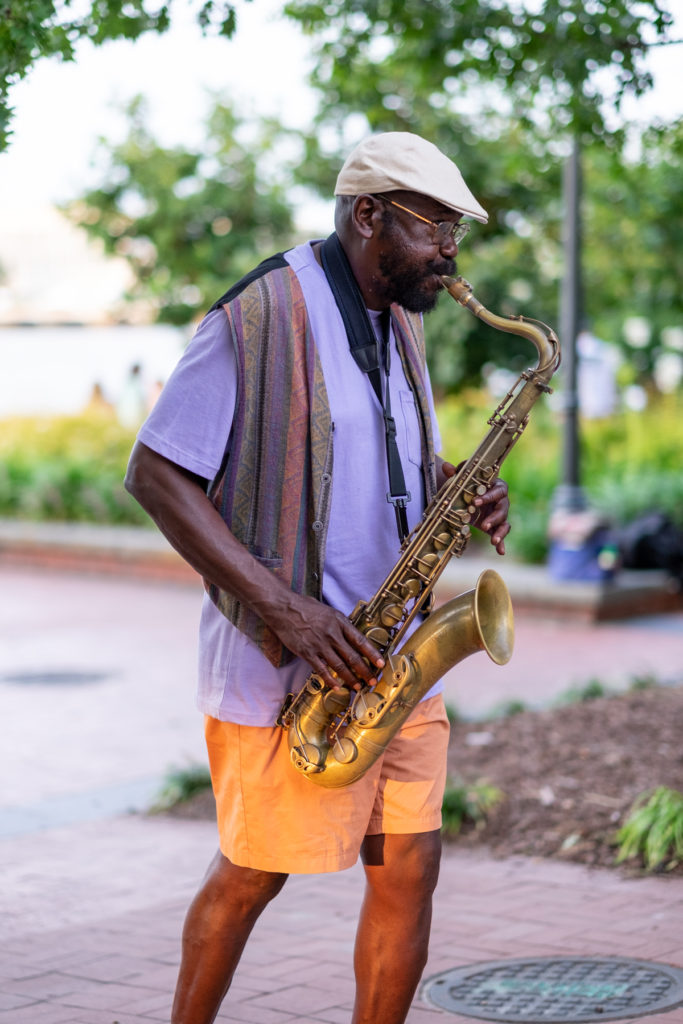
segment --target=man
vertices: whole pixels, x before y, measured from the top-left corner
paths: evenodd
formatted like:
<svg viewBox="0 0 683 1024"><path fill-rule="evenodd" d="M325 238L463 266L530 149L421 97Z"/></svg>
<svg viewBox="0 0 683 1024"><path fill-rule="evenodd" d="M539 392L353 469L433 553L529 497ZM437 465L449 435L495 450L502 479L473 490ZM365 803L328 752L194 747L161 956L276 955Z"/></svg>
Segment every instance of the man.
<svg viewBox="0 0 683 1024"><path fill-rule="evenodd" d="M331 687L373 682L384 665L375 648L346 618L359 598L370 598L399 557L399 537L418 522L427 500L455 469L435 456L438 437L424 355L420 314L433 308L442 286L439 275L453 274L463 214L485 223L487 217L452 162L430 143L409 133L385 133L362 142L347 160L337 180L336 234L272 258L228 292L207 315L142 430L132 454L126 485L178 550L204 578L207 588L200 630L199 708L204 711L213 786L217 802L220 849L187 916L172 1024L207 1024L214 1020L254 923L291 872L323 872L349 867L361 854L367 879L354 959L357 987L353 1024L399 1024L404 1021L426 961L432 894L437 880L448 727L438 683L426 696L363 779L337 791L315 786L291 767L285 732L274 724L285 693L300 690L312 669ZM501 555L509 528L507 486L499 481L479 499L478 524ZM373 371L378 394L350 351L354 302L369 353L382 351ZM386 464L394 432L401 466L399 485Z"/></svg>

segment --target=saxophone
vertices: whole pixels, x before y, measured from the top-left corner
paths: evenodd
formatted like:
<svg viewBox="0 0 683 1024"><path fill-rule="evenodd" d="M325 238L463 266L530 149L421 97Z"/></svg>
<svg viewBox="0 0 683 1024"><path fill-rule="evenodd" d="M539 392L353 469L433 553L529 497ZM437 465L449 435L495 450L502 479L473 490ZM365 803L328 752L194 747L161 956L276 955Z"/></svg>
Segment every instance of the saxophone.
<svg viewBox="0 0 683 1024"><path fill-rule="evenodd" d="M473 498L486 492L498 475L501 464L526 428L531 408L541 394L552 392L548 383L560 364L560 345L554 332L545 324L519 316L499 316L490 312L473 296L471 286L462 278L442 277L443 285L454 299L487 324L499 330L525 337L535 345L539 356L536 368L525 370L488 420L490 429L476 451L441 488L410 535L404 540L397 564L369 602L359 601L349 619L377 647L386 663L375 687L329 689L317 674L311 674L299 694L287 696L277 723L287 730L291 758L295 768L313 782L327 788L340 788L357 780L372 766L416 705L446 671L471 654L483 650L497 664L504 664L511 658L514 632L511 599L502 578L492 570L484 570L473 589L430 612L434 586L452 556L462 556L470 535L469 524L477 510ZM420 613L425 619L398 650L409 626Z"/></svg>

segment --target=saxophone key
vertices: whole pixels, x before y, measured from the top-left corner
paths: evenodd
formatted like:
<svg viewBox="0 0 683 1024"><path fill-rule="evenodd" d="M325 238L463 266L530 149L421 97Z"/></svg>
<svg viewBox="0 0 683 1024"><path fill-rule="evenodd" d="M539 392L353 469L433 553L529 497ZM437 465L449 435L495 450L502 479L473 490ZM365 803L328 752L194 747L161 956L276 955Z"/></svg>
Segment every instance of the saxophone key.
<svg viewBox="0 0 683 1024"><path fill-rule="evenodd" d="M291 760L297 770L305 774L313 774L321 772L324 768L324 756L321 750L313 744L309 743L304 744L291 748L290 753Z"/></svg>
<svg viewBox="0 0 683 1024"><path fill-rule="evenodd" d="M433 537L433 544L436 549L439 550L447 548L451 544L452 535L446 531L438 534Z"/></svg>
<svg viewBox="0 0 683 1024"><path fill-rule="evenodd" d="M379 694L375 691L365 690L360 690L352 707L352 715L354 722L363 727L369 727L377 723L387 705L387 698Z"/></svg>
<svg viewBox="0 0 683 1024"><path fill-rule="evenodd" d="M380 613L380 620L383 625L390 628L393 627L402 620L404 613L403 605L395 604L390 604L383 607Z"/></svg>
<svg viewBox="0 0 683 1024"><path fill-rule="evenodd" d="M404 597L407 598L415 597L419 595L422 589L422 582L416 577L410 577L404 581L402 585L402 592Z"/></svg>
<svg viewBox="0 0 683 1024"><path fill-rule="evenodd" d="M358 749L356 745L351 739L345 738L337 738L332 748L332 754L339 763L348 764L356 760L358 753Z"/></svg>
<svg viewBox="0 0 683 1024"><path fill-rule="evenodd" d="M388 644L390 639L390 635L387 629L385 629L380 626L374 626L365 633L366 637L374 643L381 649L385 648Z"/></svg>

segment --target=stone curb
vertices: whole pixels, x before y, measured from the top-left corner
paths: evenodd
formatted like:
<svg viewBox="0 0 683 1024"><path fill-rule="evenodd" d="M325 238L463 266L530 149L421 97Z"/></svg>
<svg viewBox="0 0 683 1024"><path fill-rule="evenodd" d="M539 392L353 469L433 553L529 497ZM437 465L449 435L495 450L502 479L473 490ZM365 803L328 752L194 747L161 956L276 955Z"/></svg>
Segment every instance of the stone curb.
<svg viewBox="0 0 683 1024"><path fill-rule="evenodd" d="M526 565L469 551L462 559L453 559L444 571L438 586L439 597L451 596L472 589L481 570L492 567L504 577L516 609L543 611L546 615L579 617L588 621L600 621L683 610L683 595L666 573L657 570L621 571L613 580L602 582L560 581L551 578L546 567ZM198 576L170 546L163 536L154 529L81 523L46 523L0 519L0 565L63 570L144 578L190 584L198 581Z"/></svg>

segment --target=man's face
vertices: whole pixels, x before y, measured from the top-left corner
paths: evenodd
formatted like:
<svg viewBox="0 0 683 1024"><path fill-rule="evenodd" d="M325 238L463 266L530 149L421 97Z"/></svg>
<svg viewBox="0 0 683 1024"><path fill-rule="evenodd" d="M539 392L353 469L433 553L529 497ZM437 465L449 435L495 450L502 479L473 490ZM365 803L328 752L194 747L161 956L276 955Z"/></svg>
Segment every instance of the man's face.
<svg viewBox="0 0 683 1024"><path fill-rule="evenodd" d="M430 225L387 203L383 211L377 259L382 279L381 285L387 302L396 302L411 312L422 313L431 311L435 306L442 288L441 275L453 276L456 272L455 255L458 249L452 241L440 245L434 241L434 230ZM420 196L408 193L392 193L391 197L436 222L447 220L455 222L460 219L457 214Z"/></svg>

